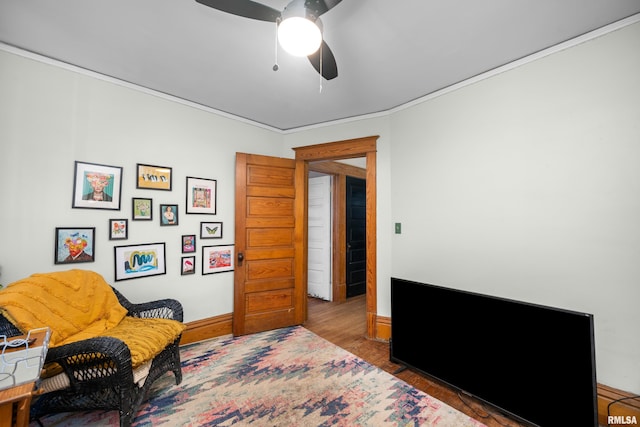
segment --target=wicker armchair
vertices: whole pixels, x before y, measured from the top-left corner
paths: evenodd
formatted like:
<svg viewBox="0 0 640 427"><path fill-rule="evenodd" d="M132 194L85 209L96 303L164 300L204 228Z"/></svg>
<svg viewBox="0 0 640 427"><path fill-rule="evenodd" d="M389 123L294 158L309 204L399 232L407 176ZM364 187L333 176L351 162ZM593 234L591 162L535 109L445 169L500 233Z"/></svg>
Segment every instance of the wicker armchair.
<svg viewBox="0 0 640 427"><path fill-rule="evenodd" d="M154 357L148 368L148 374L143 379L135 382L130 350L121 340L110 337L96 337L48 349L45 364L57 363L68 379L68 386L63 389L43 393L37 397L31 407L31 418L39 421L44 415L63 412L98 409L119 411L120 427L127 427L131 425L139 407L154 381L169 371L173 372L178 385L182 380L179 350L180 337ZM112 288L122 306L128 310L128 316L143 318L162 318L183 321L183 312L181 304L177 300L167 299L138 304L133 304L115 289ZM11 324L4 316L0 315L0 334L8 336L20 335L24 333Z"/></svg>

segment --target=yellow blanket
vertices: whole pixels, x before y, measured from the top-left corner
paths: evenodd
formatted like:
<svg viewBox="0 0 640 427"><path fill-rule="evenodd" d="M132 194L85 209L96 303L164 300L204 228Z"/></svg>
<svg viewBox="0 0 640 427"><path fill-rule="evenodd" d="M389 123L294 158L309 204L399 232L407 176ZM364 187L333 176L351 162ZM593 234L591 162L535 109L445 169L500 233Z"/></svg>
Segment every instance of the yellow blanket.
<svg viewBox="0 0 640 427"><path fill-rule="evenodd" d="M51 273L35 274L10 284L0 292L0 308L5 316L15 325L23 331L48 326L51 330L50 346L53 347L99 335L118 324L126 316L127 311L119 302L116 296L100 274L90 271L78 269Z"/></svg>
<svg viewBox="0 0 640 427"><path fill-rule="evenodd" d="M146 362L152 359L179 337L186 328L184 324L175 320L159 318L139 318L127 316L122 320L120 324L100 335L117 338L125 342L131 353L132 365L134 369Z"/></svg>
<svg viewBox="0 0 640 427"><path fill-rule="evenodd" d="M127 311L120 303L108 283L97 273L91 271L75 270L41 274L35 274L11 284L0 292L0 312L22 331L48 326L51 330L50 348L98 336L110 336L122 340L130 348L134 368L154 357L181 334L187 328L183 323L168 319L142 319L126 316Z"/></svg>

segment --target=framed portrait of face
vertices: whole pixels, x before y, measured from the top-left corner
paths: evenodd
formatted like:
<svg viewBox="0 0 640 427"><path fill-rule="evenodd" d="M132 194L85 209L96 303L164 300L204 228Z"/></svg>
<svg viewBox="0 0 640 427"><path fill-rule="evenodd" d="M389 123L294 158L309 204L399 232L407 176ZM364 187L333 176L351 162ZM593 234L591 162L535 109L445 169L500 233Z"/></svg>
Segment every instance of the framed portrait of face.
<svg viewBox="0 0 640 427"><path fill-rule="evenodd" d="M54 264L60 264L95 262L95 227L57 227L55 231L55 251Z"/></svg>
<svg viewBox="0 0 640 427"><path fill-rule="evenodd" d="M160 226L167 226L178 225L178 205L174 204L160 204Z"/></svg>
<svg viewBox="0 0 640 427"><path fill-rule="evenodd" d="M75 165L72 208L104 209L119 210L120 206L122 179L122 167L112 166L76 161Z"/></svg>

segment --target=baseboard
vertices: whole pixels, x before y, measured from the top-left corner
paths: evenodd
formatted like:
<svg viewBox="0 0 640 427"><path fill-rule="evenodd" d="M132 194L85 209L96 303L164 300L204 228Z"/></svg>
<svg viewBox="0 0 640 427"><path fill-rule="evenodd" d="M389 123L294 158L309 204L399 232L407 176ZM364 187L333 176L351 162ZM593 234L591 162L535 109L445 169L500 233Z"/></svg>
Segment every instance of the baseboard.
<svg viewBox="0 0 640 427"><path fill-rule="evenodd" d="M610 387L602 384L597 384L598 400L598 420L601 426L618 425L631 425L640 426L640 397L631 399L635 394ZM611 424L608 424L607 415L621 417L625 417L624 419L617 418L613 420ZM634 416L636 422L632 422ZM618 402L619 399L626 399L621 401ZM628 423L627 420L633 423ZM612 404L610 402L617 402Z"/></svg>
<svg viewBox="0 0 640 427"><path fill-rule="evenodd" d="M378 316L376 314L376 340L389 341L391 334L391 321L390 317Z"/></svg>
<svg viewBox="0 0 640 427"><path fill-rule="evenodd" d="M222 315L208 318L186 323L187 328L183 334L179 345L183 345L208 339L226 335L232 334L232 313Z"/></svg>
<svg viewBox="0 0 640 427"><path fill-rule="evenodd" d="M222 315L186 323L187 329L183 334L180 343L182 345L217 337L232 334L232 313ZM389 317L380 316L376 316L375 320L376 328L376 334L375 339L383 341L388 341L391 334L391 322Z"/></svg>

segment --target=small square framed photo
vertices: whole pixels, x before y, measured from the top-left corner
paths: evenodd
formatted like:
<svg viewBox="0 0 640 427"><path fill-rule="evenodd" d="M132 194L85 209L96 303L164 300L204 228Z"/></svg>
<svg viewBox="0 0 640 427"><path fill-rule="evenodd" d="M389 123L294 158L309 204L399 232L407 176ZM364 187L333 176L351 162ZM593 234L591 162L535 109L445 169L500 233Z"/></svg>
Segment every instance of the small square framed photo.
<svg viewBox="0 0 640 427"><path fill-rule="evenodd" d="M195 274L195 256L186 256L181 258L181 275L186 275Z"/></svg>
<svg viewBox="0 0 640 427"><path fill-rule="evenodd" d="M201 222L200 227L200 239L217 239L222 238L222 234L223 224L222 222Z"/></svg>
<svg viewBox="0 0 640 427"><path fill-rule="evenodd" d="M157 275L166 274L165 251L165 243L142 244L122 246L114 246L115 272L115 281L125 280Z"/></svg>
<svg viewBox="0 0 640 427"><path fill-rule="evenodd" d="M57 227L55 230L55 251L54 264L61 264L95 262L95 227L88 227L84 228L76 227Z"/></svg>
<svg viewBox="0 0 640 427"><path fill-rule="evenodd" d="M174 204L160 204L160 226L167 226L178 225L178 205Z"/></svg>
<svg viewBox="0 0 640 427"><path fill-rule="evenodd" d="M152 220L152 199L148 198L132 198L132 220Z"/></svg>
<svg viewBox="0 0 640 427"><path fill-rule="evenodd" d="M224 272L233 271L234 267L234 245L219 245L217 246L208 246L202 247L202 275Z"/></svg>
<svg viewBox="0 0 640 427"><path fill-rule="evenodd" d="M109 240L126 240L128 237L128 219L109 219Z"/></svg>
<svg viewBox="0 0 640 427"><path fill-rule="evenodd" d="M196 251L196 235L182 235L182 240L181 245L182 249L182 253L192 253Z"/></svg>
<svg viewBox="0 0 640 427"><path fill-rule="evenodd" d="M136 184L136 188L141 189L150 189L172 191L172 168L163 166L158 166L143 164L137 164Z"/></svg>
<svg viewBox="0 0 640 427"><path fill-rule="evenodd" d="M216 207L217 181L213 179L198 178L192 177L186 177L186 214L216 214Z"/></svg>
<svg viewBox="0 0 640 427"><path fill-rule="evenodd" d="M79 208L102 209L120 210L120 206L122 179L122 167L113 166L75 161L75 165L72 208Z"/></svg>

